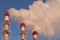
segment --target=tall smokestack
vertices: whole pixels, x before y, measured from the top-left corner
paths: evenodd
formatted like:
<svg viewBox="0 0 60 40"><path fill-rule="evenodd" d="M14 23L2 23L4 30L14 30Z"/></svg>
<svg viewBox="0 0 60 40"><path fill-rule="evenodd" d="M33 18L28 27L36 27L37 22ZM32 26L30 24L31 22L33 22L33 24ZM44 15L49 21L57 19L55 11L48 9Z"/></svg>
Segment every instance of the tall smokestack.
<svg viewBox="0 0 60 40"><path fill-rule="evenodd" d="M21 29L21 34L20 32L21 37L20 35L21 39L21 40L25 40L25 26L26 28L25 23L21 23L20 27Z"/></svg>
<svg viewBox="0 0 60 40"><path fill-rule="evenodd" d="M33 35L32 33L33 36L33 40L37 40L37 33L38 35L37 31L33 31Z"/></svg>
<svg viewBox="0 0 60 40"><path fill-rule="evenodd" d="M5 18L4 22L3 26L4 24L3 35L3 40L9 40L9 33L10 35L9 28L10 24L9 23L9 12L7 10L4 15Z"/></svg>

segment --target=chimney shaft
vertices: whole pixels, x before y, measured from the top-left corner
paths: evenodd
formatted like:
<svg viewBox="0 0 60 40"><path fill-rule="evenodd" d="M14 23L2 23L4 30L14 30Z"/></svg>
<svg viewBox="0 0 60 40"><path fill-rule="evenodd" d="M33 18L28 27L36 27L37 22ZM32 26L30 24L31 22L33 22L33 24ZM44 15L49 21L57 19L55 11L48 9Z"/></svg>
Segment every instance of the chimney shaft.
<svg viewBox="0 0 60 40"><path fill-rule="evenodd" d="M37 31L33 31L33 40L37 40Z"/></svg>
<svg viewBox="0 0 60 40"><path fill-rule="evenodd" d="M7 10L4 15L5 18L4 22L3 26L4 24L3 35L3 40L9 40L9 33L10 35L9 28L9 24L10 26L9 21L9 12Z"/></svg>
<svg viewBox="0 0 60 40"><path fill-rule="evenodd" d="M21 23L20 27L21 29L21 33L20 34L21 40L25 40L25 23Z"/></svg>

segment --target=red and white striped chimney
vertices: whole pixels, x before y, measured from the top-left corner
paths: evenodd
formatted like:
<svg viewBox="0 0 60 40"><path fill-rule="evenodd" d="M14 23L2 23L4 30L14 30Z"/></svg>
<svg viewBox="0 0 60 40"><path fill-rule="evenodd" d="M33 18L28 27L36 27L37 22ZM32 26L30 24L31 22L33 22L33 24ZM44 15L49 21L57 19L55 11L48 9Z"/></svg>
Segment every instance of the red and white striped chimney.
<svg viewBox="0 0 60 40"><path fill-rule="evenodd" d="M22 22L20 26L21 27L21 31L25 31L25 23Z"/></svg>
<svg viewBox="0 0 60 40"><path fill-rule="evenodd" d="M9 33L10 35L9 28L9 24L10 26L9 21L9 12L7 10L4 15L5 19L4 18L4 22L3 26L4 24L3 35L3 40L9 40Z"/></svg>
<svg viewBox="0 0 60 40"><path fill-rule="evenodd" d="M4 15L5 16L5 20L8 20L9 22L9 12L7 10Z"/></svg>
<svg viewBox="0 0 60 40"><path fill-rule="evenodd" d="M9 28L9 24L10 26L9 21L9 12L7 10L4 15L5 19L4 25L4 29L8 30Z"/></svg>
<svg viewBox="0 0 60 40"><path fill-rule="evenodd" d="M21 30L20 36L21 38L21 40L25 40L25 23L22 22L20 26Z"/></svg>
<svg viewBox="0 0 60 40"><path fill-rule="evenodd" d="M38 35L37 31L33 31L33 40L37 40L37 33Z"/></svg>

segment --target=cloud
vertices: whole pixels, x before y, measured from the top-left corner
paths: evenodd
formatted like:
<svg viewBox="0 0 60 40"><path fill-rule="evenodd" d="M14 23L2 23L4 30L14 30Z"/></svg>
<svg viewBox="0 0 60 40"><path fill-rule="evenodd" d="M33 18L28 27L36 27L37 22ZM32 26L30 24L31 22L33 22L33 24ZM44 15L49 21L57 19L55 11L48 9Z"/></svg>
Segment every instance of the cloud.
<svg viewBox="0 0 60 40"><path fill-rule="evenodd" d="M60 0L56 0L59 2L60 4Z"/></svg>
<svg viewBox="0 0 60 40"><path fill-rule="evenodd" d="M55 0L47 0L47 2L46 3L42 3L42 1L34 1L32 5L29 5L29 10L28 9L24 9L22 8L22 9L18 10L15 9L15 8L12 8L8 10L10 14L10 18L16 21L19 23L19 22L25 22L26 25L26 24L28 29L30 29L31 30L32 27L32 32L34 30L38 31L38 32L41 36L42 34L46 36L53 36L54 35L55 36L55 34L58 35L58 32L60 31L59 29L60 29L60 5L59 5L60 3L58 3L58 1ZM60 37L59 35L58 37ZM52 38L51 40L53 40ZM59 30L59 31L58 30Z"/></svg>

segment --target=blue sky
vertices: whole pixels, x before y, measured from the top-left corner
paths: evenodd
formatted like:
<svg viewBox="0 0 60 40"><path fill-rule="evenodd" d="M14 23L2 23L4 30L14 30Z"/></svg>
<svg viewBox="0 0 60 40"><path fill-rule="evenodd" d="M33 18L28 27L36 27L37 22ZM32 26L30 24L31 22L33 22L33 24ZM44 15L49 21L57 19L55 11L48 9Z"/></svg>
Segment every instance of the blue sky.
<svg viewBox="0 0 60 40"><path fill-rule="evenodd" d="M2 35L1 31L3 30L3 25L2 25L4 21L4 13L5 11L10 9L11 8L16 8L18 10L22 8L27 9L28 9L29 4L30 5L35 1L37 0L0 0L0 40L2 40ZM19 36L20 30L19 25L16 24L18 23L13 22L12 23L10 19L11 26L10 29L11 29L11 33L10 38L12 40L19 40ZM28 40L32 40L32 36L28 34L27 38ZM47 0L43 0L44 4L46 1Z"/></svg>

